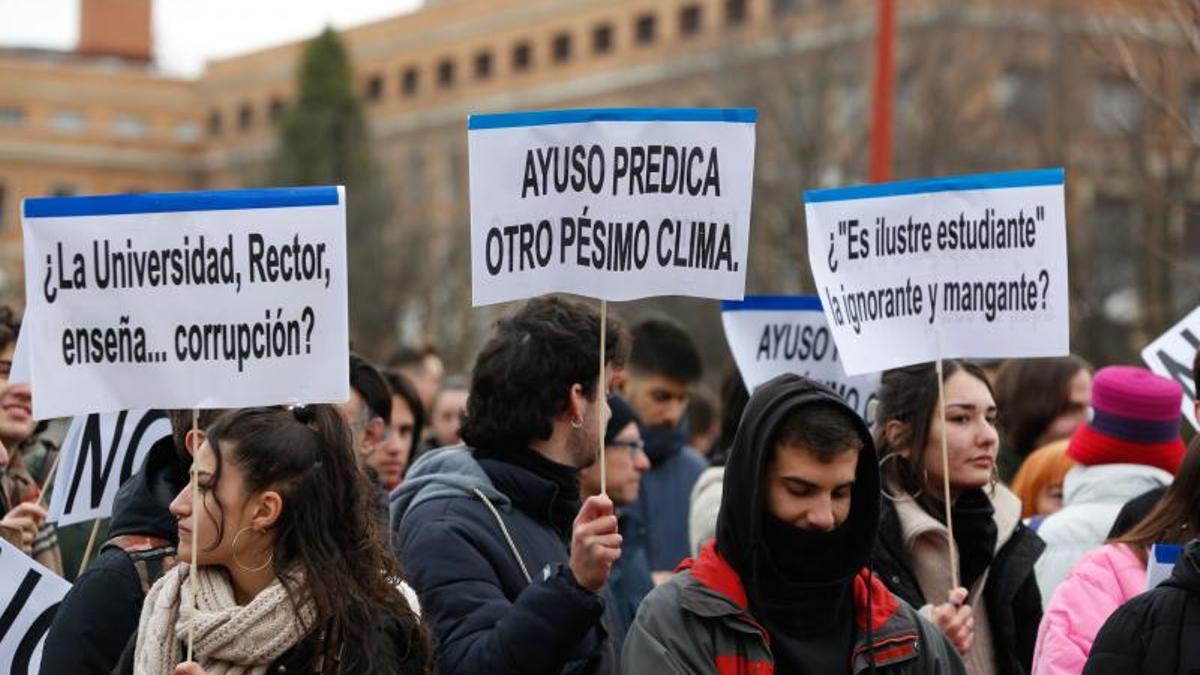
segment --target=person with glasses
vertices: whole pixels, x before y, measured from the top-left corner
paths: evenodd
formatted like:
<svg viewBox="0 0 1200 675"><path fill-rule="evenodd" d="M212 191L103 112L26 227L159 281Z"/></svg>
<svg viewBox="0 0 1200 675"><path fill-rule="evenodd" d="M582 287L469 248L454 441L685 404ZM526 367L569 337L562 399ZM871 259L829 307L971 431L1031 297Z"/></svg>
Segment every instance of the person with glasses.
<svg viewBox="0 0 1200 675"><path fill-rule="evenodd" d="M375 508L384 533L387 529L388 517L388 483L398 484L405 468L404 463L397 465L396 454L384 451L392 433L389 423L392 415L392 392L385 378L377 368L358 355L351 352L349 364L350 382L350 400L337 406L350 431L357 460L376 489Z"/></svg>
<svg viewBox="0 0 1200 675"><path fill-rule="evenodd" d="M653 587L651 571L646 551L646 527L627 506L637 501L643 475L650 469L650 462L640 435L638 418L628 403L617 395L609 395L608 401L612 416L606 427L604 464L607 493L617 510L619 531L622 537L622 555L614 564L608 583L609 609L616 640L621 640L632 623L640 603ZM600 466L598 462L579 471L581 490L584 498L602 494Z"/></svg>

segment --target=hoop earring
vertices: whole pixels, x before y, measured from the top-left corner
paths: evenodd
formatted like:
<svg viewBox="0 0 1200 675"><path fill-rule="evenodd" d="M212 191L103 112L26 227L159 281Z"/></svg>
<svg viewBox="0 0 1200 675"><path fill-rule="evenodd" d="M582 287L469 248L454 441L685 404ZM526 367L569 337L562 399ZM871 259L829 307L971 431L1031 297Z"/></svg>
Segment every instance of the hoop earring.
<svg viewBox="0 0 1200 675"><path fill-rule="evenodd" d="M257 572L266 569L273 561L273 551L270 552L265 562L259 566L251 568L244 565L239 561L237 554L237 543L240 536L249 530L259 531L254 528L247 526L239 530L235 535L231 544L231 548L234 562L240 569L246 572Z"/></svg>
<svg viewBox="0 0 1200 675"><path fill-rule="evenodd" d="M880 484L880 492L882 496L893 502L898 502L906 499L910 499L914 500L923 493L923 487L914 494L909 495L907 494L903 497L895 497L888 492L886 486L886 481L884 477L883 467L888 460L894 459L908 461L910 461L895 453L889 453L879 462ZM928 482L926 468L926 483Z"/></svg>
<svg viewBox="0 0 1200 675"><path fill-rule="evenodd" d="M574 417L570 422L571 427L575 429L581 429L583 426L583 421L582 417Z"/></svg>

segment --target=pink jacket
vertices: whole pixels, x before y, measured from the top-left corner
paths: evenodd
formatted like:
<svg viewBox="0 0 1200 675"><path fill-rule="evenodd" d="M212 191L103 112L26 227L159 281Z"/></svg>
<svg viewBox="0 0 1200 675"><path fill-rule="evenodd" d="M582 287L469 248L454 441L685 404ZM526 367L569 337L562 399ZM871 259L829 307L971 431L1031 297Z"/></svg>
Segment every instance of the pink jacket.
<svg viewBox="0 0 1200 675"><path fill-rule="evenodd" d="M1146 582L1146 567L1128 546L1108 544L1085 555L1071 570L1067 577L1055 591L1045 611L1039 629L1031 675L1079 675L1083 669L1096 636L1103 624L1116 609L1143 590Z"/></svg>

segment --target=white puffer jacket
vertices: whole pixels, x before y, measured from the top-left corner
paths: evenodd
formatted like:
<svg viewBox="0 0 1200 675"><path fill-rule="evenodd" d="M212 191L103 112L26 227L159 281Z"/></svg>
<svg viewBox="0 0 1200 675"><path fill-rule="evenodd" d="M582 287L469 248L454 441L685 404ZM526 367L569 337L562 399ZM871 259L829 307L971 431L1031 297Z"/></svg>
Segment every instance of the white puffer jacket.
<svg viewBox="0 0 1200 675"><path fill-rule="evenodd" d="M1108 464L1092 466L1075 466L1064 479L1064 505L1061 510L1045 519L1036 533L1046 542L1046 549L1034 567L1044 606L1048 606L1053 593L1077 562L1087 553L1103 545L1119 512L1126 502L1152 489L1170 484L1173 478L1172 474L1152 466L1133 464Z"/></svg>

